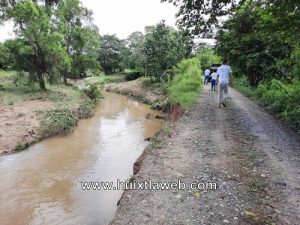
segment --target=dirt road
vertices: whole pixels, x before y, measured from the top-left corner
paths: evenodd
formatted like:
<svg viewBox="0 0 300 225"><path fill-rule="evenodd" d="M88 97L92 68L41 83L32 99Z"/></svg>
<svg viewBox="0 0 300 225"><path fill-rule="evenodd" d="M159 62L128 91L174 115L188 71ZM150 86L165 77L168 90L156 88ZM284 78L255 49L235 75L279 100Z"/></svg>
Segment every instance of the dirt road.
<svg viewBox="0 0 300 225"><path fill-rule="evenodd" d="M146 157L139 172L135 177L136 181L171 181L175 182L179 179L187 184L194 182L214 182L218 184L218 190L131 190L126 192L121 200L116 216L111 224L213 224L263 224L278 225L299 224L300 216L300 140L299 135L292 132L284 127L275 119L244 96L230 88L231 99L227 108L217 108L216 93L209 91L207 85L197 100L195 107L182 117L175 127L171 138L167 139L164 146L160 149L151 151Z"/></svg>

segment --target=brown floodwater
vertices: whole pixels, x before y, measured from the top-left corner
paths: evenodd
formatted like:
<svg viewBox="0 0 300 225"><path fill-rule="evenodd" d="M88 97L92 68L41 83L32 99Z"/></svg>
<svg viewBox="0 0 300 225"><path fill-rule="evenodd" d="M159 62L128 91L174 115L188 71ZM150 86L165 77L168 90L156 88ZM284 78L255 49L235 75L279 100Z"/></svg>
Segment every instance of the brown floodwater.
<svg viewBox="0 0 300 225"><path fill-rule="evenodd" d="M97 225L108 224L114 216L117 206L117 201L121 198L122 190L92 190L88 191L82 189L81 182L114 182L118 179L124 181L132 175L133 163L141 154L148 143L144 139L152 136L160 130L162 121L157 119L146 119L148 113L159 114L159 112L151 110L148 106L113 93L105 93L105 98L97 107L96 112L93 118L80 121L73 133L67 136L49 138L32 146L27 150L0 158L0 224L7 225L31 225L44 224L59 225L63 224L70 225Z"/></svg>

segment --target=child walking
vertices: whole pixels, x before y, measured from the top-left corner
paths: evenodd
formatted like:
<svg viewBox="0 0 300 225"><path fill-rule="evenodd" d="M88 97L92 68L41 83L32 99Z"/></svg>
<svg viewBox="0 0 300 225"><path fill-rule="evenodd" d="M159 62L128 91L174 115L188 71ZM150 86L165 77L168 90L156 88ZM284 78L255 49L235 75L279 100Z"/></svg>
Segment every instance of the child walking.
<svg viewBox="0 0 300 225"><path fill-rule="evenodd" d="M211 91L216 91L216 87L217 73L215 72L213 72L211 76Z"/></svg>

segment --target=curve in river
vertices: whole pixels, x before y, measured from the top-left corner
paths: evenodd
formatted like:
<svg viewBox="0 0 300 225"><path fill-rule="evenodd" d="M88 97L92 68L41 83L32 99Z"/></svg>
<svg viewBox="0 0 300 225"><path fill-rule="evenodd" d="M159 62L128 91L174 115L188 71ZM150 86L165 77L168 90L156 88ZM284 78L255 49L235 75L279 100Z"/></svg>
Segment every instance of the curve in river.
<svg viewBox="0 0 300 225"><path fill-rule="evenodd" d="M83 191L80 182L106 181L114 182L118 179L124 181L132 175L133 163L143 151L147 144L144 138L150 137L160 130L162 121L157 119L146 119L146 115L150 113L158 114L145 105L113 93L105 93L105 98L97 107L94 118L81 120L73 133L67 136L50 138L34 145L27 150L11 155L0 158L0 212L1 224L11 225L28 224L34 225L41 224L63 224L74 225L82 224L89 225L96 224L100 225L109 223L115 213L118 201L122 194L122 190L112 191L97 190Z"/></svg>

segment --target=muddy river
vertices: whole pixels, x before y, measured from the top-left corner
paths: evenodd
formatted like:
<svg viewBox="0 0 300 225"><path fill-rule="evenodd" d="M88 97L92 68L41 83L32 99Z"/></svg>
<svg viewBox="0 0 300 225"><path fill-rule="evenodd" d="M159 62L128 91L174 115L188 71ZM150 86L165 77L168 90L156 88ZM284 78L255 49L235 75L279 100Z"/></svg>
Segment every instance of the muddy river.
<svg viewBox="0 0 300 225"><path fill-rule="evenodd" d="M121 196L123 190L83 190L81 182L116 182L118 178L123 182L132 175L133 163L140 155L148 143L143 139L153 136L160 128L163 121L156 119L147 119L146 114L159 114L145 105L116 94L106 93L105 98L97 107L94 118L81 120L73 133L67 136L50 138L32 146L27 150L0 158L0 224L11 225L28 224L32 225L43 224L59 225L63 224L70 225L100 225L108 224L114 216L117 206L117 202Z"/></svg>

